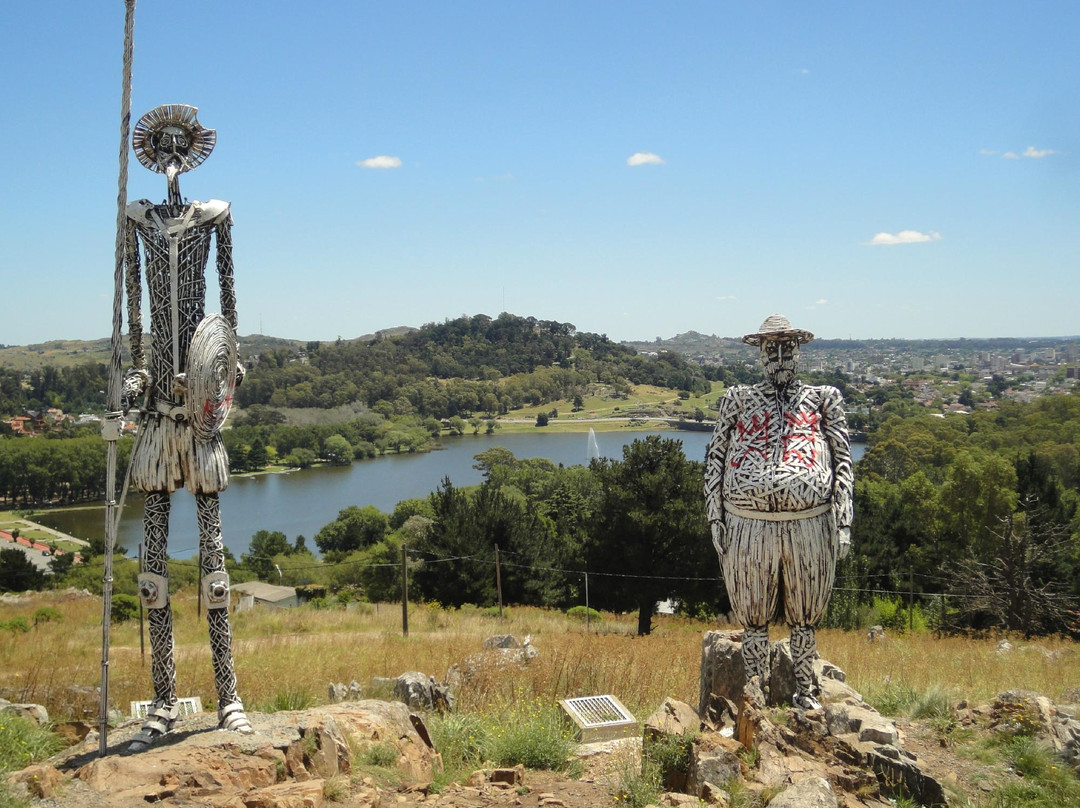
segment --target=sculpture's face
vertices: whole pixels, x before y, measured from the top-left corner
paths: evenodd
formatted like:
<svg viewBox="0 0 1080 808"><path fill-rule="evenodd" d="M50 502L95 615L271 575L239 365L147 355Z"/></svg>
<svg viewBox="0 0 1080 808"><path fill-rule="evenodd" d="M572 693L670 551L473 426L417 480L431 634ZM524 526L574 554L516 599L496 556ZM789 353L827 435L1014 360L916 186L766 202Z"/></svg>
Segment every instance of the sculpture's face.
<svg viewBox="0 0 1080 808"><path fill-rule="evenodd" d="M781 388L786 386L795 380L798 368L799 352L799 342L794 339L765 339L761 345L761 357L767 379L776 387Z"/></svg>
<svg viewBox="0 0 1080 808"><path fill-rule="evenodd" d="M190 134L185 128L177 126L166 126L153 136L152 142L157 163L165 174L171 178L186 169L191 148L191 139Z"/></svg>

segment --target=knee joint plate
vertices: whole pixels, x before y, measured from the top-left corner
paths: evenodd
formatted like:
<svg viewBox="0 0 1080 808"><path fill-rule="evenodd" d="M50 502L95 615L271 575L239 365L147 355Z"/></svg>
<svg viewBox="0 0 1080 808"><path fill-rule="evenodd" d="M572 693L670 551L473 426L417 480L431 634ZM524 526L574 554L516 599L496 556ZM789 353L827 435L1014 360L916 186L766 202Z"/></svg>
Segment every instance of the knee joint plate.
<svg viewBox="0 0 1080 808"><path fill-rule="evenodd" d="M215 572L204 576L202 580L203 594L207 609L227 609L230 604L230 582L229 575L225 572Z"/></svg>
<svg viewBox="0 0 1080 808"><path fill-rule="evenodd" d="M139 596L146 608L151 609L165 608L168 604L168 579L164 576L152 573L140 573L137 577Z"/></svg>

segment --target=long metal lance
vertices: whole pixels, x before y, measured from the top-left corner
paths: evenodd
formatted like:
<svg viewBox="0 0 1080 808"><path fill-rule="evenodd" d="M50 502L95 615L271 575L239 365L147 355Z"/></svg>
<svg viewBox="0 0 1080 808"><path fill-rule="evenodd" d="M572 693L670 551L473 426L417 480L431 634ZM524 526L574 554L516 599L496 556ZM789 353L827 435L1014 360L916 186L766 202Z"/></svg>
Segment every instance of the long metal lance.
<svg viewBox="0 0 1080 808"><path fill-rule="evenodd" d="M117 443L121 430L122 358L121 354L126 234L126 217L131 106L131 97L135 0L125 0L125 21L121 123L119 157L112 334L112 351L106 411L102 434L107 443L106 518L103 588L102 648L99 718L99 756L105 756L107 749L108 716L109 644L113 579L113 552L115 547L117 527L116 510Z"/></svg>

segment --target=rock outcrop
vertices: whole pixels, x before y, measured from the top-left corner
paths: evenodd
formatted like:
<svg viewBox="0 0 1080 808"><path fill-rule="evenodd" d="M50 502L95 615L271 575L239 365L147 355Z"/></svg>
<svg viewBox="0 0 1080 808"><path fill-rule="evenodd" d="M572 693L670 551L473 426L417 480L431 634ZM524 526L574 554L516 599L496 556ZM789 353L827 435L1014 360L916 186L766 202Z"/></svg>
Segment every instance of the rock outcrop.
<svg viewBox="0 0 1080 808"><path fill-rule="evenodd" d="M14 774L10 781L38 798L47 796L34 789L54 791L59 787L85 794L85 804L106 804L123 808L154 803L170 805L202 804L224 808L287 808L322 805L325 784L351 772L353 755L374 744L391 744L398 750L397 769L414 782L430 782L442 760L431 746L421 720L402 704L368 700L338 704L302 711L263 714L248 712L256 733L243 735L216 730L216 715L206 713L181 719L175 730L141 753L128 753L125 748L139 728L135 720L109 733L108 755L98 758L98 734L92 731L80 745L67 750L42 766ZM376 805L380 802L374 784L364 784L350 798L350 804Z"/></svg>

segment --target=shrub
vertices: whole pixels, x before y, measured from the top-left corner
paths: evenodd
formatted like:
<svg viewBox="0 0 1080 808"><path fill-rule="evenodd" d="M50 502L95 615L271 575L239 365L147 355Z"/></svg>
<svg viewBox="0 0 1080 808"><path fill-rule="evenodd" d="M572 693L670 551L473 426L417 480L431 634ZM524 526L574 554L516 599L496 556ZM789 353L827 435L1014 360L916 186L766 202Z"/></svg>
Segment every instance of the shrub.
<svg viewBox="0 0 1080 808"><path fill-rule="evenodd" d="M953 713L952 706L952 700L949 693L939 686L935 686L917 695L910 706L909 715L913 719L951 718Z"/></svg>
<svg viewBox="0 0 1080 808"><path fill-rule="evenodd" d="M22 616L17 616L5 621L0 621L0 628L7 630L14 634L21 633L25 633L30 630L30 626L26 618Z"/></svg>
<svg viewBox="0 0 1080 808"><path fill-rule="evenodd" d="M0 713L0 774L24 768L34 762L45 758L62 748L63 744L59 737L31 720L9 713Z"/></svg>
<svg viewBox="0 0 1080 808"><path fill-rule="evenodd" d="M566 613L567 617L584 622L587 615L590 622L599 622L603 619L601 614L597 610L579 605L569 608Z"/></svg>
<svg viewBox="0 0 1080 808"><path fill-rule="evenodd" d="M535 701L530 705L511 715L488 734L484 756L498 765L511 766L522 764L529 768L562 771L567 769L575 755L577 743L557 710L551 706L543 706Z"/></svg>
<svg viewBox="0 0 1080 808"><path fill-rule="evenodd" d="M47 623L55 620L58 621L62 619L62 614L55 608L49 606L45 606L36 610L33 615L33 622L35 626L41 623Z"/></svg>
<svg viewBox="0 0 1080 808"><path fill-rule="evenodd" d="M360 764L386 768L390 768L396 765L400 756L399 751L396 746L388 742L383 742L372 744L360 754Z"/></svg>
<svg viewBox="0 0 1080 808"><path fill-rule="evenodd" d="M115 623L124 622L136 618L139 612L139 599L134 596L119 593L112 596L111 607L111 621Z"/></svg>
<svg viewBox="0 0 1080 808"><path fill-rule="evenodd" d="M452 770L478 764L482 761L484 744L487 738L487 731L480 716L460 713L448 714L432 714L428 720L429 730L435 746L442 756L444 765L447 769Z"/></svg>

